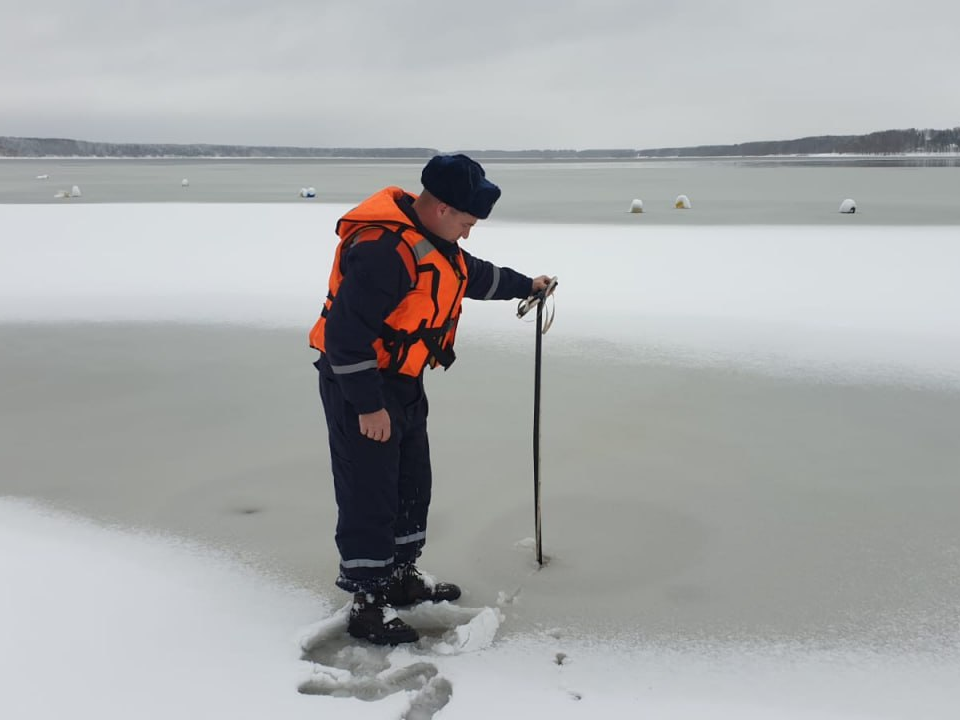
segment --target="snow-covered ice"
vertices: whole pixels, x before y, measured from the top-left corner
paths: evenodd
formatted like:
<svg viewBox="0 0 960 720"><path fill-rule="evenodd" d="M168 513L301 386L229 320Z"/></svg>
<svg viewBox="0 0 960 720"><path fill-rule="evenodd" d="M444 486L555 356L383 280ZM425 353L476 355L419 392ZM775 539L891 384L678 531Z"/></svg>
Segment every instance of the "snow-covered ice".
<svg viewBox="0 0 960 720"><path fill-rule="evenodd" d="M112 359L113 346L85 347L75 338L172 337L162 322L308 330L322 299L340 205L82 205L0 206L0 322L10 356L38 357L36 372L4 379L6 444L0 462L0 716L6 718L335 717L368 718L613 717L702 718L954 718L960 703L960 620L955 603L960 551L933 475L874 477L867 456L842 467L864 473L838 488L824 454L805 435L790 436L810 465L754 478L744 450L723 438L716 447L677 417L640 418L608 388L607 415L581 417L563 402L622 366L707 368L822 390L834 412L816 421L848 443L859 437L845 422L847 405L872 386L913 389L949 404L960 388L960 298L956 228L555 226L484 222L466 244L471 252L526 271L559 275L556 324L545 340L551 360L565 362L549 390L545 441L549 447L546 543L552 562L539 572L531 561L531 540L516 531L500 477L439 489L430 556L446 563L445 543L475 568L463 603L416 607L405 616L425 633L418 645L380 649L345 639L343 598L264 564L244 562L246 533L280 531L229 523L241 516L285 525L307 498L290 495L285 445L250 472L267 479L267 509L246 503L254 481L197 457L153 469L145 434L198 435L197 445L220 457L221 442L245 464L244 448L203 415L206 384L162 388L146 399L170 417L139 417L136 355ZM501 303L467 305L461 337L508 353L530 345L530 328ZM677 452L648 447L662 484L647 482L637 500L637 459L628 454L661 424L676 423ZM563 485L592 449L581 442L586 427L615 441L601 452L612 471ZM949 475L960 462L932 444L892 449ZM109 508L136 519L129 527L106 526L49 505ZM673 469L706 447L716 465L690 485ZM225 425L238 426L270 406L252 396L235 398ZM663 387L661 407L683 407L716 387ZM31 346L45 327L75 330L52 358ZM75 363L97 381L76 397L56 382ZM434 425L441 438L458 402L437 392ZM198 357L213 379L239 360L226 347L218 357ZM191 525L199 531L214 525L220 548L172 534ZM504 446L511 430L482 419L472 430ZM467 352L454 372L463 380L506 370L474 367ZM613 530L633 523L650 544L619 544ZM615 630L558 618L589 617L595 607ZM726 616L730 631L702 622L702 607ZM788 435L807 408L794 404L781 420ZM329 567L333 541L304 551ZM837 596L852 601L856 619L832 614ZM929 534L901 534L926 512ZM471 396L478 413L503 401L478 386L489 406ZM738 632L736 622L754 621L777 632ZM872 583L892 564L898 586ZM328 497L321 466L310 492ZM144 532L152 518L172 526L167 533ZM301 546L314 537L296 525L290 532ZM320 446L299 449L312 469ZM125 427L107 425L105 408L115 410ZM27 438L15 434L19 424L44 430ZM433 450L440 470L448 465L442 443ZM294 430L277 414L278 438ZM550 446L552 432L567 439L566 447ZM907 427L918 404L903 404ZM231 515L202 514L228 504ZM759 454L775 435L756 438Z"/></svg>
<svg viewBox="0 0 960 720"><path fill-rule="evenodd" d="M0 601L0 671L5 683L0 705L4 717L32 720L67 717L115 719L184 717L285 718L345 717L360 718L430 717L434 711L466 720L494 717L631 717L765 719L954 717L958 700L956 655L885 654L856 649L828 652L789 646L639 646L624 642L596 642L570 628L453 648L443 639L412 647L378 648L344 640L345 607L320 624L312 621L332 612L322 598L267 578L182 540L108 528L19 501L0 498L0 571L4 580ZM479 634L489 639L497 613L488 607L465 626L481 618ZM310 651L331 638L340 639L335 651L310 661Z"/></svg>
<svg viewBox="0 0 960 720"><path fill-rule="evenodd" d="M960 285L954 281L960 256L955 227L767 227L583 226L498 223L495 219L484 223L464 246L474 253L520 269L541 268L559 277L558 324L552 335L557 352L581 352L583 343L597 341L630 354L698 364L746 367L764 372L869 379L893 378L960 385ZM235 323L300 328L312 324L336 239L331 229L347 205L281 206L163 204L159 205L79 206L63 212L40 206L2 206L4 263L0 267L0 321L159 321ZM469 303L464 314L464 328L496 336L498 342L528 342L527 326L506 321L500 303Z"/></svg>

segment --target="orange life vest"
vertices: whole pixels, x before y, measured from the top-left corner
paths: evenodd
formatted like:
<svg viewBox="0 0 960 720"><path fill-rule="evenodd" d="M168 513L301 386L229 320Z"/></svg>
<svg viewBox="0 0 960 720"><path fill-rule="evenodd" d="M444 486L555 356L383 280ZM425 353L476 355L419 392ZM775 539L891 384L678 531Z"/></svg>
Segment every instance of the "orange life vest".
<svg viewBox="0 0 960 720"><path fill-rule="evenodd" d="M378 240L386 229L402 238L396 248L410 276L410 290L385 320L378 338L373 343L379 369L416 377L420 375L427 365L449 367L455 358L453 344L467 282L467 268L460 248L450 260L442 254L413 224L396 203L407 193L398 187L388 187L367 199L340 219L336 231L341 240L337 247L329 280L329 291L320 317L309 334L310 346L325 352L325 322L343 280L344 257L348 249L357 242Z"/></svg>

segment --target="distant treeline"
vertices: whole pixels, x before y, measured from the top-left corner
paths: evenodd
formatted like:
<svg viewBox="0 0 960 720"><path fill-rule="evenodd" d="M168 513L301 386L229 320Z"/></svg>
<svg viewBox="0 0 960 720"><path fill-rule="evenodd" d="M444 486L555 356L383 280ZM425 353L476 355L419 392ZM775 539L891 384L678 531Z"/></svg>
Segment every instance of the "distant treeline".
<svg viewBox="0 0 960 720"><path fill-rule="evenodd" d="M822 154L864 154L955 153L960 151L960 127L945 130L921 129L887 130L861 135L807 137L793 140L752 142L732 145L716 145L691 147L646 149L637 151L639 156L657 157L801 155Z"/></svg>
<svg viewBox="0 0 960 720"><path fill-rule="evenodd" d="M481 159L519 159L542 160L585 159L626 159L640 157L700 157L838 154L960 153L960 127L942 130L925 129L886 130L863 135L821 136L779 141L764 141L730 145L709 145L690 147L639 149L610 149L474 150L462 151ZM440 152L432 148L335 148L193 144L122 144L80 141L68 139L0 137L0 157L102 157L107 158L136 157L321 158L427 159Z"/></svg>
<svg viewBox="0 0 960 720"><path fill-rule="evenodd" d="M156 144L144 143L122 144L50 138L25 138L0 136L0 157L96 157L111 158L146 157L209 157L240 158L259 157L306 158L429 158L438 153L429 148L319 148L276 146L253 146L198 144Z"/></svg>

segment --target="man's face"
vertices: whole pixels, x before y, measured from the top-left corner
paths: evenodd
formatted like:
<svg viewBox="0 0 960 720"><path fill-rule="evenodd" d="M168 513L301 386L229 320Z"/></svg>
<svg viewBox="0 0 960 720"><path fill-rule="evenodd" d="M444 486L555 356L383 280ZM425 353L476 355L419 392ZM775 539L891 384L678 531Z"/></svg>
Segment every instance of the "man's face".
<svg viewBox="0 0 960 720"><path fill-rule="evenodd" d="M471 231L478 220L475 216L458 210L446 204L441 204L438 213L438 227L435 231L438 236L451 242L456 242L460 239L467 239Z"/></svg>

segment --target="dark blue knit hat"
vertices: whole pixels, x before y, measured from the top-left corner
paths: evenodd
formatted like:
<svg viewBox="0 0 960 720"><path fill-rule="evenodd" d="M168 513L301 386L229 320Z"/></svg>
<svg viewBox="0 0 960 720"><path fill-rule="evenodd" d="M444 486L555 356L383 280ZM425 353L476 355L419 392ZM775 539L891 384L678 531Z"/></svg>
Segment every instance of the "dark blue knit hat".
<svg viewBox="0 0 960 720"><path fill-rule="evenodd" d="M487 218L501 193L500 188L485 178L485 173L480 164L463 154L454 155L438 155L432 158L423 169L421 180L423 187L441 201L461 211L482 219Z"/></svg>

